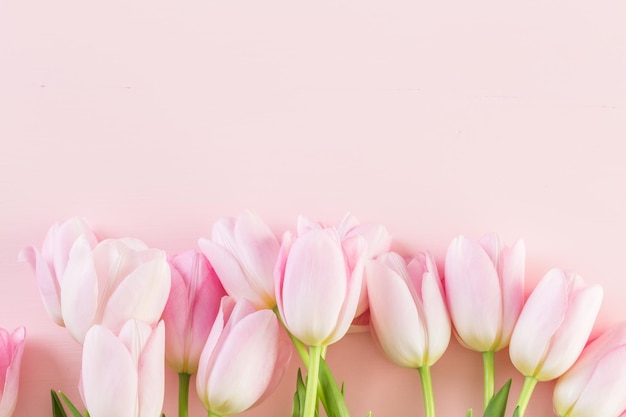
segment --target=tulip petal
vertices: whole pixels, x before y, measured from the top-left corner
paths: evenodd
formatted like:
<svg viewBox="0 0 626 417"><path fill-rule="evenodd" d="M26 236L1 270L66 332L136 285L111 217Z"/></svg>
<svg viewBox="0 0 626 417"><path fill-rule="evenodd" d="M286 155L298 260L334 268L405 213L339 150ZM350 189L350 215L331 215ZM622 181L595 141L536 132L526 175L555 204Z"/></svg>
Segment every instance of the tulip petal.
<svg viewBox="0 0 626 417"><path fill-rule="evenodd" d="M451 333L451 326L445 301L442 293L441 282L438 276L432 272L428 272L423 275L422 288L423 311L425 316L425 326L427 330L428 340L428 345L426 365L432 365L439 360L447 348L449 344Z"/></svg>
<svg viewBox="0 0 626 417"><path fill-rule="evenodd" d="M96 312L98 296L98 280L91 248L88 241L85 237L79 237L72 247L61 285L61 307L65 325L72 336L80 343L84 340L85 334L92 323Z"/></svg>
<svg viewBox="0 0 626 417"><path fill-rule="evenodd" d="M285 268L282 292L282 298L285 322L292 333L307 345L322 345L333 331L335 327L347 293L346 265L338 237L334 237L328 233L329 229L311 231L300 237L293 242Z"/></svg>
<svg viewBox="0 0 626 417"><path fill-rule="evenodd" d="M525 246L523 240L518 240L509 250L505 248L503 254L500 264L501 273L500 271L502 289L503 305L504 310L503 313L502 334L497 350L508 345L516 322L523 307L524 301L525 261L526 256L525 251Z"/></svg>
<svg viewBox="0 0 626 417"><path fill-rule="evenodd" d="M150 417L159 416L163 407L164 393L164 366L163 362L165 337L163 320L161 321L150 335L143 348L138 365L138 381L139 387L138 391L139 411L138 417Z"/></svg>
<svg viewBox="0 0 626 417"><path fill-rule="evenodd" d="M400 366L414 368L422 366L426 355L427 343L427 336L425 325L418 311L416 304L406 283L402 276L379 261L370 261L367 265L367 277L369 290L370 320L381 346L391 360Z"/></svg>
<svg viewBox="0 0 626 417"><path fill-rule="evenodd" d="M42 255L35 247L30 246L23 249L20 253L18 259L21 262L29 262L35 271L35 275L40 294L45 310L55 323L64 327L64 322L61 310L60 289L60 284Z"/></svg>
<svg viewBox="0 0 626 417"><path fill-rule="evenodd" d="M535 376L540 369L541 363L539 363L547 351L552 338L565 318L568 299L566 278L561 270L552 269L542 278L529 297L521 313L514 330L509 348L510 357L516 368L525 376Z"/></svg>
<svg viewBox="0 0 626 417"><path fill-rule="evenodd" d="M163 256L141 264L121 280L111 294L102 312L101 323L114 331L120 328L129 317L143 321L151 325L155 324L160 318L168 298L171 282L169 265Z"/></svg>
<svg viewBox="0 0 626 417"><path fill-rule="evenodd" d="M100 325L94 325L86 334L83 347L83 360L81 377L83 394L90 416L95 417L126 416L136 416L138 376L135 365L127 348L111 331Z"/></svg>
<svg viewBox="0 0 626 417"><path fill-rule="evenodd" d="M239 259L250 281L250 285L258 292L267 303L276 304L272 301L275 297L273 273L280 245L273 232L258 216L246 211L238 217L234 230L237 246L234 251Z"/></svg>
<svg viewBox="0 0 626 417"><path fill-rule="evenodd" d="M572 293L567 308L567 312L564 319L552 339L547 356L554 359L545 361L541 370L541 380L553 379L561 375L572 366L582 351L591 332L602 302L602 288L598 285L585 287Z"/></svg>
<svg viewBox="0 0 626 417"><path fill-rule="evenodd" d="M451 317L458 335L464 344L478 351L488 351L493 349L499 337L499 333L502 317L502 299L498 275L490 258L480 245L468 238L461 236L454 239L448 249L445 262L445 289Z"/></svg>
<svg viewBox="0 0 626 417"><path fill-rule="evenodd" d="M202 252L207 258L214 269L222 284L227 293L236 299L245 298L249 300L256 306L260 308L264 307L267 301L256 290L251 284L241 265L235 256L225 248L214 242L206 239L201 239L197 242Z"/></svg>

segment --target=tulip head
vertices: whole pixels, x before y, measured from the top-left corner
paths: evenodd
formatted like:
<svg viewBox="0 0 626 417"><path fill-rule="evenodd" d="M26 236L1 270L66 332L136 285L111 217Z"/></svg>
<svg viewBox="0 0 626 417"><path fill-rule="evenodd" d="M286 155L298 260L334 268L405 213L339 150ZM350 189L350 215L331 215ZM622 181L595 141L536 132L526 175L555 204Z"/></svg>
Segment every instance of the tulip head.
<svg viewBox="0 0 626 417"><path fill-rule="evenodd" d="M349 245L358 242L359 235L364 240L366 245L365 254L366 259L374 259L383 254L389 252L391 244L391 236L387 229L383 226L378 224L361 224L356 217L349 213L347 213L337 228L337 232L342 243ZM355 318L352 324L354 329L361 327L365 327L369 324L368 303L366 279L364 278L361 289ZM322 223L312 221L303 216L299 216L298 221L298 234L301 235L310 230L320 230L328 227Z"/></svg>
<svg viewBox="0 0 626 417"><path fill-rule="evenodd" d="M552 268L542 279L530 295L519 317L512 336L509 351L512 363L523 375L533 377L540 381L550 380L558 377L570 368L579 356L587 341L590 334L602 301L602 287L586 284L579 275Z"/></svg>
<svg viewBox="0 0 626 417"><path fill-rule="evenodd" d="M26 332L24 327L19 327L11 333L0 327L0 417L10 417L15 409L18 393L21 362L24 349Z"/></svg>
<svg viewBox="0 0 626 417"><path fill-rule="evenodd" d="M477 242L463 236L456 237L448 247L445 263L445 290L451 318L456 335L461 343L472 350L483 352L500 350L508 345L515 324L523 305L524 295L525 249L523 241L519 240L511 247L507 247L497 235L490 233Z"/></svg>
<svg viewBox="0 0 626 417"><path fill-rule="evenodd" d="M226 291L237 300L241 298L246 298L258 308L267 308L271 309L276 305L273 273L280 246L277 238L259 216L249 211L244 211L237 219L231 218L222 218L213 225L211 240L201 238L198 242L201 250L214 268Z"/></svg>
<svg viewBox="0 0 626 417"><path fill-rule="evenodd" d="M559 378L555 386L553 400L555 410L560 417L581 417L594 415L606 417L618 417L626 412L626 349L626 323L622 323L604 333L585 348L576 362L564 375Z"/></svg>
<svg viewBox="0 0 626 417"><path fill-rule="evenodd" d="M220 416L238 414L257 404L273 391L282 377L291 356L291 346L285 333L279 324L276 315L269 309L255 310L253 305L244 298L236 302L229 296L223 298L218 314L202 352L196 379L196 385L198 396L206 409Z"/></svg>
<svg viewBox="0 0 626 417"><path fill-rule="evenodd" d="M118 337L109 329L100 325L93 325L86 334L83 349L80 392L90 416L95 417L125 416L130 417L160 417L164 396L164 353L165 335L163 321L154 328L146 323L132 319L123 324Z"/></svg>
<svg viewBox="0 0 626 417"><path fill-rule="evenodd" d="M73 218L67 221L55 223L47 233L41 251L33 246L26 247L19 253L19 260L30 263L34 269L37 283L44 307L49 315L56 324L64 327L64 322L61 310L61 288L63 276L68 262L71 249L78 238L82 237L87 245L92 249L98 243L98 239L88 224L80 218Z"/></svg>
<svg viewBox="0 0 626 417"><path fill-rule="evenodd" d="M166 343L166 360L169 366L178 373L194 374L197 370L200 355L218 312L221 299L226 293L213 269L206 258L201 253L191 250L175 256L169 260L171 272L171 287L168 300L163 313L163 319L165 323Z"/></svg>
<svg viewBox="0 0 626 417"><path fill-rule="evenodd" d="M134 318L153 325L159 321L168 298L171 283L170 278L170 270L164 251L149 248L141 241L129 238L119 239L107 239L100 242L92 249L85 237L79 237L72 247L61 285L61 311L68 331L81 344L87 331L93 324L102 324L117 334L127 320Z"/></svg>
<svg viewBox="0 0 626 417"><path fill-rule="evenodd" d="M315 346L325 346L335 342L344 336L355 316L362 287L366 245L362 237L357 237L342 241L336 229L332 228L306 230L294 239L289 232L285 234L275 272L278 310L288 330L305 344Z"/></svg>
<svg viewBox="0 0 626 417"><path fill-rule="evenodd" d="M445 302L442 285L433 258L427 253L421 253L407 262L396 253L388 253L368 262L366 270L369 293L370 322L375 337L389 358L395 363L403 367L418 368L434 364L444 353L450 340L451 326Z"/></svg>

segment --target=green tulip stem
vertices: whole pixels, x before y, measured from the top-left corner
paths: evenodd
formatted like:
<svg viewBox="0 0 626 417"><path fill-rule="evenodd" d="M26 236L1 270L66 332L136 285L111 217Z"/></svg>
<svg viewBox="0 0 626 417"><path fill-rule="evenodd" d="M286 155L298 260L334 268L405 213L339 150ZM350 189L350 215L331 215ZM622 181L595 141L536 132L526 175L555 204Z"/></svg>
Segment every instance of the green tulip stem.
<svg viewBox="0 0 626 417"><path fill-rule="evenodd" d="M220 415L215 413L210 410L208 412L208 417L221 417Z"/></svg>
<svg viewBox="0 0 626 417"><path fill-rule="evenodd" d="M189 387L190 379L191 375L183 372L178 374L179 376L179 387L178 410L178 417L188 417L188 407Z"/></svg>
<svg viewBox="0 0 626 417"><path fill-rule="evenodd" d="M486 409L490 401L494 396L495 376L495 351L487 351L482 353L483 358L484 378L484 409Z"/></svg>
<svg viewBox="0 0 626 417"><path fill-rule="evenodd" d="M303 417L314 417L317 406L317 396L319 377L319 372L322 349L324 349L320 346L310 346L309 353L309 364L307 369L308 373L307 376L305 400Z"/></svg>
<svg viewBox="0 0 626 417"><path fill-rule="evenodd" d="M435 417L435 413L434 398L431 375L430 369L430 365L425 365L418 368L420 376L421 383L423 396L424 400L425 414L426 417Z"/></svg>
<svg viewBox="0 0 626 417"><path fill-rule="evenodd" d="M291 340L303 363L304 363L306 367L309 362L309 354L306 349L306 346L289 331L286 326L281 316L277 307L274 307L272 310L275 314L279 320L282 325L285 329Z"/></svg>
<svg viewBox="0 0 626 417"><path fill-rule="evenodd" d="M538 381L537 379L531 376L526 376L524 382L517 404L517 406L519 409L519 417L523 417L524 415L534 389Z"/></svg>

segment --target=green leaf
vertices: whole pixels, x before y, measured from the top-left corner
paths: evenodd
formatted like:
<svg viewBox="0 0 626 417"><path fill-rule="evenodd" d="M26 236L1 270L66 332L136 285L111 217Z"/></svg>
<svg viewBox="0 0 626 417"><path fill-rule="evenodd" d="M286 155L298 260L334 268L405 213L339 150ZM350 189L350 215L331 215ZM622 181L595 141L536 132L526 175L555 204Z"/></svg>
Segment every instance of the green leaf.
<svg viewBox="0 0 626 417"><path fill-rule="evenodd" d="M490 401L484 413L484 417L504 417L505 415L507 402L511 383L511 379L509 379Z"/></svg>
<svg viewBox="0 0 626 417"><path fill-rule="evenodd" d="M371 417L372 413L370 410L366 416L367 417Z"/></svg>
<svg viewBox="0 0 626 417"><path fill-rule="evenodd" d="M74 417L83 417L81 414L66 395L63 392L59 391L59 393L61 397L69 409L73 416Z"/></svg>
<svg viewBox="0 0 626 417"><path fill-rule="evenodd" d="M56 391L52 390L51 391L52 413L53 417L67 417L67 415L60 400Z"/></svg>
<svg viewBox="0 0 626 417"><path fill-rule="evenodd" d="M513 416L514 417L519 417L520 414L519 407L518 405L515 409Z"/></svg>
<svg viewBox="0 0 626 417"><path fill-rule="evenodd" d="M471 409L469 409L466 415L466 417L472 417L473 415L473 410Z"/></svg>
<svg viewBox="0 0 626 417"><path fill-rule="evenodd" d="M304 409L304 405L306 393L306 389L302 375L300 367L297 374L296 391L294 394L294 397L292 411L292 417L301 417L303 413Z"/></svg>
<svg viewBox="0 0 626 417"><path fill-rule="evenodd" d="M341 390L337 384L325 360L322 358L320 362L319 379L321 388L323 392L321 399L324 408L328 417L350 417L350 415Z"/></svg>

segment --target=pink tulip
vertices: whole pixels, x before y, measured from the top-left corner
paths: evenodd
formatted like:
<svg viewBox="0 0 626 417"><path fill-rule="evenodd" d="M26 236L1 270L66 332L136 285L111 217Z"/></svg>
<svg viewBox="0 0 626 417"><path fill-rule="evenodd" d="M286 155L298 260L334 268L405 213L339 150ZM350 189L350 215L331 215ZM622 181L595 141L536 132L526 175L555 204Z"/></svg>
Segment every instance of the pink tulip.
<svg viewBox="0 0 626 417"><path fill-rule="evenodd" d="M160 417L164 396L164 326L162 321L155 328L139 320L129 320L123 326L118 337L110 330L100 325L93 325L86 334L83 348L81 382L80 388L84 403L91 417L109 417L113 416L136 417Z"/></svg>
<svg viewBox="0 0 626 417"><path fill-rule="evenodd" d="M524 296L525 247L523 241L519 240L510 248L504 245L501 239L495 234L488 234L477 243L464 236L456 237L448 247L445 263L445 288L449 310L456 334L462 344L471 349L481 352L496 351L508 346L514 326L522 308Z"/></svg>
<svg viewBox="0 0 626 417"><path fill-rule="evenodd" d="M289 232L285 234L276 268L276 296L279 312L288 330L305 344L313 346L324 346L335 342L344 336L355 316L361 290L366 250L364 239L360 236L342 240L336 229L332 228L307 230L294 239Z"/></svg>
<svg viewBox="0 0 626 417"><path fill-rule="evenodd" d="M134 239L108 239L100 242L93 250L85 237L79 237L72 247L64 274L61 289L61 299L62 315L69 333L81 344L89 327L95 324L101 324L117 333L128 319L135 318L154 326L160 318L167 300L170 288L170 269L163 251L149 248L141 241Z"/></svg>
<svg viewBox="0 0 626 417"><path fill-rule="evenodd" d="M64 273L68 262L70 251L78 238L83 237L90 248L96 247L98 240L91 228L83 219L73 218L67 221L55 223L49 230L45 238L41 252L33 246L26 247L19 253L19 260L27 262L34 268L37 282L44 307L53 321L59 325L64 326L61 310L61 287Z"/></svg>
<svg viewBox="0 0 626 417"><path fill-rule="evenodd" d="M237 218L222 218L214 224L212 232L212 240L200 239L198 243L201 250L206 256L216 272L228 294L237 299L246 298L258 308L272 308L276 305L273 276L273 272L280 246L276 237L267 225L255 214L246 210Z"/></svg>
<svg viewBox="0 0 626 417"><path fill-rule="evenodd" d="M340 239L343 243L349 245L353 242L357 242L360 235L365 241L366 245L366 259L374 259L390 250L391 242L391 236L384 226L376 224L361 224L356 217L348 213L337 228ZM369 323L367 288L366 281L364 279L357 309L353 323L354 326L367 326ZM312 221L301 215L298 219L298 234L301 235L307 231L314 230L320 230L329 227L321 223Z"/></svg>
<svg viewBox="0 0 626 417"><path fill-rule="evenodd" d="M231 297L224 297L219 312L201 355L196 381L196 387L199 398L211 415L227 416L240 413L257 404L273 391L282 377L291 355L291 346L274 313L266 309L257 311L252 304L243 298L236 302Z"/></svg>
<svg viewBox="0 0 626 417"><path fill-rule="evenodd" d="M407 262L396 253L389 253L380 256L377 260L369 261L367 268L367 279L369 291L369 302L372 329L378 341L389 358L395 363L403 367L418 368L434 364L444 353L448 345L451 332L451 325L446 306L441 282L433 259L428 253L421 253Z"/></svg>
<svg viewBox="0 0 626 417"><path fill-rule="evenodd" d="M526 302L513 332L509 349L510 357L515 367L524 375L540 381L550 380L559 377L575 362L587 342L602 301L602 288L596 285L586 285L578 274L566 273L558 269L552 269L543 277Z"/></svg>
<svg viewBox="0 0 626 417"><path fill-rule="evenodd" d="M626 411L626 323L621 323L603 334L585 348L576 363L558 380L554 390L554 407L558 415L562 417L582 417L589 416L618 417Z"/></svg>
<svg viewBox="0 0 626 417"><path fill-rule="evenodd" d="M24 349L26 332L24 327L19 327L11 333L4 329L0 328L0 417L10 417L15 409L18 393L21 361Z"/></svg>
<svg viewBox="0 0 626 417"><path fill-rule="evenodd" d="M212 267L204 256L196 251L191 250L173 257L170 261L172 282L169 297L163 313L163 319L165 323L166 345L166 358L168 365L178 373L194 374L197 370L200 355L218 312L221 299L226 293Z"/></svg>

